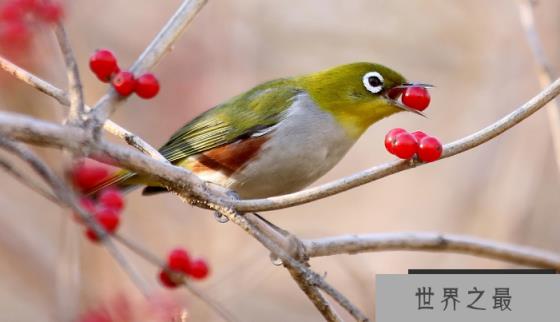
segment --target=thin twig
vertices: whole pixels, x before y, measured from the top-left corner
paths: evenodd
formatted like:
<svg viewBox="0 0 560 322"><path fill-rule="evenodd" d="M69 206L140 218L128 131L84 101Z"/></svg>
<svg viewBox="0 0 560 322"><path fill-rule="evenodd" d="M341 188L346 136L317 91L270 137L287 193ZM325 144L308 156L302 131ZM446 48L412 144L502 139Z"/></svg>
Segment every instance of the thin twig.
<svg viewBox="0 0 560 322"><path fill-rule="evenodd" d="M532 0L518 0L521 23L525 32L526 37L536 62L538 66L537 73L540 84L543 88L549 85L553 79L557 79L557 74L547 58L538 32L535 25L535 20ZM547 110L547 114L552 140L557 168L560 174L560 110L557 98L549 103Z"/></svg>
<svg viewBox="0 0 560 322"><path fill-rule="evenodd" d="M143 52L130 69L136 76L153 68L172 47L175 42L191 23L197 14L207 2L207 0L185 0L150 44ZM118 103L125 100L120 96L111 88L106 95L105 95L95 104L94 109L97 125L100 127L110 115L114 112L117 107Z"/></svg>
<svg viewBox="0 0 560 322"><path fill-rule="evenodd" d="M13 76L34 88L56 99L60 104L68 106L70 105L69 101L64 91L56 87L27 71L14 64L8 60L1 56L0 57L0 68L4 70Z"/></svg>
<svg viewBox="0 0 560 322"><path fill-rule="evenodd" d="M68 116L69 125L82 126L85 121L85 111L83 95L83 91L78 68L73 52L72 48L69 42L68 37L62 23L59 22L55 27L55 32L61 51L63 55L67 71L67 75L69 92L70 110Z"/></svg>
<svg viewBox="0 0 560 322"><path fill-rule="evenodd" d="M341 317L337 313L334 309L332 309L331 305L327 300L315 286L310 285L310 283L306 283L304 274L300 271L292 268L287 266L287 268L292 277L297 283L300 288L311 300L317 309L323 316L327 321L343 321Z"/></svg>
<svg viewBox="0 0 560 322"><path fill-rule="evenodd" d="M425 232L401 232L397 233L377 233L357 235L348 235L306 240L302 240L306 255L310 257L327 256L339 254L351 254L371 252L403 250L410 251L431 251L460 253L504 261L516 264L537 267L560 269L560 255L553 253L533 248L497 242L468 236Z"/></svg>

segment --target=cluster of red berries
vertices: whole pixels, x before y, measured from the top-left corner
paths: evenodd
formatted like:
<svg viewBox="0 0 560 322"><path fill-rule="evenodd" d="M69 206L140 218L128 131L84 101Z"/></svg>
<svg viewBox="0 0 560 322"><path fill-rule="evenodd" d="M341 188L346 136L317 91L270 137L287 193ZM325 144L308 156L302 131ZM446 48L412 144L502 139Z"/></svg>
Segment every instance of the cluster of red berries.
<svg viewBox="0 0 560 322"><path fill-rule="evenodd" d="M124 200L121 192L113 188L109 188L100 192L95 200L88 197L83 196L80 201L81 206L105 229L107 233L114 233L118 227L120 222L120 214L124 207ZM75 187L82 192L87 191L95 186L107 178L109 173L107 169L103 167L80 163L72 170L72 180ZM87 227L85 233L88 238L92 241L99 241L99 237L91 228ZM75 214L75 218L81 223L81 218Z"/></svg>
<svg viewBox="0 0 560 322"><path fill-rule="evenodd" d="M442 144L436 137L430 136L421 131L417 131L410 133L401 128L395 128L388 132L385 137L385 146L388 152L402 159L410 159L417 155L419 160L423 162L431 162L440 158L442 153Z"/></svg>
<svg viewBox="0 0 560 322"><path fill-rule="evenodd" d="M63 8L61 3L49 0L8 0L0 5L0 44L4 46L9 46L9 49L22 50L27 48L30 43L32 35L30 27L41 23L56 23L63 17Z"/></svg>
<svg viewBox="0 0 560 322"><path fill-rule="evenodd" d="M167 266L159 272L159 279L163 285L170 288L174 288L182 284L181 276L176 276L177 273L186 275L194 279L203 279L207 277L209 273L209 267L205 260L201 258L196 258L192 259L187 251L182 248L175 248L167 255Z"/></svg>
<svg viewBox="0 0 560 322"><path fill-rule="evenodd" d="M99 49L92 54L89 61L90 68L100 81L108 83L109 81L120 96L128 96L134 92L140 97L145 99L149 99L154 97L158 94L160 87L158 80L152 73L146 73L136 78L132 72L128 71L121 71L118 65L115 55L109 49Z"/></svg>
<svg viewBox="0 0 560 322"><path fill-rule="evenodd" d="M429 92L425 87L419 86L412 86L410 87L402 88L398 88L392 89L389 93L389 97L393 99L398 99L400 95L400 98L403 104L411 108L419 111L423 111L429 106L431 98Z"/></svg>

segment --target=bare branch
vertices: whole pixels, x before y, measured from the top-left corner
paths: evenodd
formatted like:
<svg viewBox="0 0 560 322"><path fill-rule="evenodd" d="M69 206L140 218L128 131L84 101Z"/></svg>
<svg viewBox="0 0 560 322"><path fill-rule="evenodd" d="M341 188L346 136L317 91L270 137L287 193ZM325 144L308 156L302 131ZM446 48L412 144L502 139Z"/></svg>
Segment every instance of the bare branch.
<svg viewBox="0 0 560 322"><path fill-rule="evenodd" d="M188 27L196 15L202 8L206 4L207 0L185 0L163 28L131 67L131 71L136 75L140 74L153 68L160 60L171 48L173 44ZM118 103L125 100L120 96L111 88L107 94L100 99L94 107L94 112L100 127L104 122L114 111L117 107Z"/></svg>
<svg viewBox="0 0 560 322"><path fill-rule="evenodd" d="M62 90L57 88L49 83L21 68L3 57L0 56L0 68L1 68L18 79L38 90L56 99L61 105L69 106L70 104L65 92Z"/></svg>
<svg viewBox="0 0 560 322"><path fill-rule="evenodd" d="M341 317L332 308L330 304L317 288L311 285L305 281L305 277L301 271L288 267L287 268L292 277L297 283L301 290L304 292L327 321L343 321Z"/></svg>
<svg viewBox="0 0 560 322"><path fill-rule="evenodd" d="M540 84L543 88L550 84L552 80L557 78L557 74L547 58L535 24L533 5L533 1L529 0L518 0L521 23L524 29L531 50L538 66L537 73ZM558 98L549 103L547 110L547 115L555 153L555 160L560 174L560 109L558 105Z"/></svg>
<svg viewBox="0 0 560 322"><path fill-rule="evenodd" d="M453 252L506 261L514 264L538 267L560 269L560 255L550 252L543 251L538 249L508 244L466 236L424 232L401 232L399 233L378 233L358 235L346 235L318 239L302 240L306 254L310 257L326 256L338 254L352 254L370 252L403 250L416 251L430 251Z"/></svg>
<svg viewBox="0 0 560 322"><path fill-rule="evenodd" d="M70 110L68 116L69 123L73 125L80 126L84 123L85 112L83 95L83 91L78 68L74 55L65 30L61 22L59 22L55 28L55 33L66 64L68 82L69 92Z"/></svg>

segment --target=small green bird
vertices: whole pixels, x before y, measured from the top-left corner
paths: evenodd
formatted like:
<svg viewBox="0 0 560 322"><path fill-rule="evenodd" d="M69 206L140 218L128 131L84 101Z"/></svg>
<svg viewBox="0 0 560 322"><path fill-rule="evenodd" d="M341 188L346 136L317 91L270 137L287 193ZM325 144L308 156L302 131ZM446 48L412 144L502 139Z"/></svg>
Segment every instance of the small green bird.
<svg viewBox="0 0 560 322"><path fill-rule="evenodd" d="M407 87L429 85L408 83L400 74L382 65L370 63L353 63L298 77L279 79L264 83L211 109L197 117L174 133L166 144L159 149L160 153L172 163L190 170L204 180L233 190L242 198L261 198L298 191L314 182L337 164L369 126L385 117L404 110L422 114L402 104L394 94ZM142 194L149 194L168 191L156 182L130 172L120 171L119 173L95 188L94 192L109 186L115 186L127 189L134 186L147 185Z"/></svg>

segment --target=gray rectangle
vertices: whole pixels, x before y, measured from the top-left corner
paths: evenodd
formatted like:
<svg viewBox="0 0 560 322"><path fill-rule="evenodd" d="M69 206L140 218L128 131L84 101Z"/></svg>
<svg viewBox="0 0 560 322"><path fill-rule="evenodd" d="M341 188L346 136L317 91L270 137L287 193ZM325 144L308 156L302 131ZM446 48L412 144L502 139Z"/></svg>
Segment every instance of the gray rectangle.
<svg viewBox="0 0 560 322"><path fill-rule="evenodd" d="M560 275L494 274L453 274L433 275L429 274L411 275L394 275L376 275L376 322L382 322L413 321L417 322L462 321L524 322L529 321L547 322L558 321L560 314ZM478 301L471 303L479 297ZM428 298L430 303L425 303Z"/></svg>

